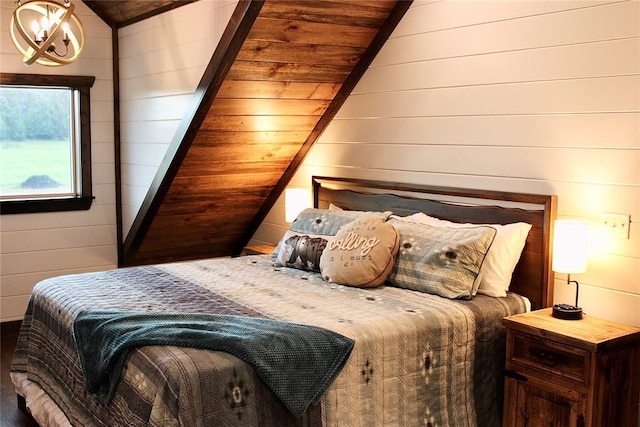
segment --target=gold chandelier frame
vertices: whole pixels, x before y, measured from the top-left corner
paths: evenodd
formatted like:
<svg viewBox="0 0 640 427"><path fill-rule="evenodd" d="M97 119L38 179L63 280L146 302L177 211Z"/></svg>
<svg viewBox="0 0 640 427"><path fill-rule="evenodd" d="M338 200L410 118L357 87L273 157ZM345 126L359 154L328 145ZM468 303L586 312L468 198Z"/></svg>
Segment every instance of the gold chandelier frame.
<svg viewBox="0 0 640 427"><path fill-rule="evenodd" d="M28 66L36 63L47 66L57 66L69 64L76 61L84 48L85 40L84 28L82 23L74 12L75 6L67 0L62 4L55 1L45 0L34 0L23 4L18 0L18 6L11 17L10 32L13 43L23 56L23 63ZM47 23L30 35L25 25L28 19L35 23L34 16L41 18ZM61 42L65 45L66 51L64 55L60 55L56 50L55 41ZM71 52L71 56L65 57Z"/></svg>

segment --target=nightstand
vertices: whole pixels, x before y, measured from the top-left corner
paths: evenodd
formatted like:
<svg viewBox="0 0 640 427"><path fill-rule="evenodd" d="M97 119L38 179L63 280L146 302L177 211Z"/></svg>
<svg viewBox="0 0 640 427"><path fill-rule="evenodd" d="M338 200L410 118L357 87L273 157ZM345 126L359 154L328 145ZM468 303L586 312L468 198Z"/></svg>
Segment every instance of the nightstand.
<svg viewBox="0 0 640 427"><path fill-rule="evenodd" d="M272 254L276 246L272 244L264 244L262 245L258 245L246 246L243 251L242 255L255 255Z"/></svg>
<svg viewBox="0 0 640 427"><path fill-rule="evenodd" d="M638 427L638 409L640 389L640 328L591 317L586 314L582 320L562 320L552 317L550 308L507 317L502 321L507 329L505 392L503 426L612 427Z"/></svg>

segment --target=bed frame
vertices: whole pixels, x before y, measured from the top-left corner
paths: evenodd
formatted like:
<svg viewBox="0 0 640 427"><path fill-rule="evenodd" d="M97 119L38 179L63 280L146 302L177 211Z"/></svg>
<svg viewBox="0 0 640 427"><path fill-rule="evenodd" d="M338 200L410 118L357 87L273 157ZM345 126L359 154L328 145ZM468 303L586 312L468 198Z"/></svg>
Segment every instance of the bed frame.
<svg viewBox="0 0 640 427"><path fill-rule="evenodd" d="M513 274L510 290L526 297L530 300L533 310L553 305L553 274L551 270L551 241L556 213L557 196L458 188L355 179L312 176L312 182L315 208L328 208L330 203L337 205L344 209L372 211L391 210L394 214L402 216L420 212L456 222L505 224L517 222L525 222L532 225L520 260Z"/></svg>
<svg viewBox="0 0 640 427"><path fill-rule="evenodd" d="M321 208L328 208L330 203L352 210L381 211L391 210L396 214L402 216L420 212L458 222L483 223L497 223L504 224L523 221L532 225L523 253L514 273L510 290L527 297L530 301L533 310L552 305L553 291L553 280L550 266L552 229L556 213L556 196L441 187L357 179L337 178L314 176L312 182L314 193L314 206ZM18 395L18 407L28 414L24 397Z"/></svg>

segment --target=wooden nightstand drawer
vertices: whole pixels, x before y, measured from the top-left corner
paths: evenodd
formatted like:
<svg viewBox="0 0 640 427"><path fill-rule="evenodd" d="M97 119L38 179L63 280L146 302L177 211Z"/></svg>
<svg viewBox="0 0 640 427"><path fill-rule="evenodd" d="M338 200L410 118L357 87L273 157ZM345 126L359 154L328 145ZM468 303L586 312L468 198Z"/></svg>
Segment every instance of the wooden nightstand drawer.
<svg viewBox="0 0 640 427"><path fill-rule="evenodd" d="M510 332L509 339L512 341L508 347L507 359L508 369L515 370L526 375L534 375L542 380L566 386L575 386L586 388L589 384L589 378L590 352L564 344L516 332Z"/></svg>

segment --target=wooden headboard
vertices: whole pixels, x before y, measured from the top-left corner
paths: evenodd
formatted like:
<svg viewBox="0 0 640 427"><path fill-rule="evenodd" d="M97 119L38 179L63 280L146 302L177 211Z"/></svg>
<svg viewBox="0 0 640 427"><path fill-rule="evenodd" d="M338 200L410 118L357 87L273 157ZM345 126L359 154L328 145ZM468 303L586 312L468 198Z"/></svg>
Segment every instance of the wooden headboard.
<svg viewBox="0 0 640 427"><path fill-rule="evenodd" d="M420 211L432 216L457 222L506 224L517 222L525 222L532 225L522 255L513 275L510 290L527 297L531 302L533 310L553 305L553 280L551 268L551 247L552 229L556 214L556 196L435 186L342 178L334 178L314 176L312 180L315 207L326 208L332 203L344 209L372 211L392 211L395 215L406 216Z"/></svg>

